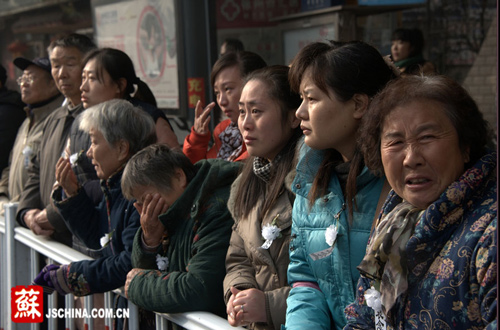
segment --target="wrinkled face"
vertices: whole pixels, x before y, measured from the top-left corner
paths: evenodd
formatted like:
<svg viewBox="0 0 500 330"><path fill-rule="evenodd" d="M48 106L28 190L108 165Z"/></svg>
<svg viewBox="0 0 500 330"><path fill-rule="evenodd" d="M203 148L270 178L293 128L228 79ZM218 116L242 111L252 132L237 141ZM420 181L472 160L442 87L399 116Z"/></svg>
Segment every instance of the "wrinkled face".
<svg viewBox="0 0 500 330"><path fill-rule="evenodd" d="M51 51L50 58L52 70L52 76L60 92L74 105L80 104L80 88L82 76L82 68L81 64L82 58L82 53L75 47L65 47L57 46Z"/></svg>
<svg viewBox="0 0 500 330"><path fill-rule="evenodd" d="M399 196L420 209L425 209L439 197L451 183L458 179L464 171L464 165L469 159L468 152L464 153L460 150L458 134L445 112L443 105L435 101L425 100L419 100L403 106L397 107L389 113L385 119L381 128L381 158L386 176L391 186Z"/></svg>
<svg viewBox="0 0 500 330"><path fill-rule="evenodd" d="M412 51L410 42L406 41L398 40L393 40L392 42L391 51L392 57L395 62L403 60L409 57L411 52Z"/></svg>
<svg viewBox="0 0 500 330"><path fill-rule="evenodd" d="M295 115L302 121L300 125L305 136L305 143L312 148L317 149L327 149L331 148L335 149L342 154L345 160L349 160L351 158L355 148L355 144L356 132L359 125L359 120L354 117L355 102L351 100L344 102L340 102L332 90L327 94L317 87L311 78L310 70L306 70L302 79L300 86L300 93L303 100Z"/></svg>
<svg viewBox="0 0 500 330"><path fill-rule="evenodd" d="M93 59L88 61L83 70L82 75L82 83L80 87L81 93L81 98L84 108L88 108L97 104L116 98L120 98L121 94L119 86L111 78L105 70L103 70L102 82L98 80L96 70L96 60Z"/></svg>
<svg viewBox="0 0 500 330"><path fill-rule="evenodd" d="M25 78L20 85L22 101L27 104L34 104L45 101L53 97L59 93L57 89L54 81L48 72L42 69L35 65L29 65L23 72L23 77Z"/></svg>
<svg viewBox="0 0 500 330"><path fill-rule="evenodd" d="M238 126L250 155L268 159L271 162L286 144L292 135L293 129L298 126L298 121L291 112L288 122L283 123L279 104L271 98L266 90L268 86L259 80L251 80L244 86L239 103L239 113Z"/></svg>
<svg viewBox="0 0 500 330"><path fill-rule="evenodd" d="M120 150L119 146L110 146L100 131L94 129L90 129L89 133L91 141L91 146L87 152L87 156L91 161L95 168L98 177L103 180L107 179L118 170L121 165L125 162L120 155Z"/></svg>
<svg viewBox="0 0 500 330"><path fill-rule="evenodd" d="M224 113L233 123L237 122L239 113L238 110L238 103L240 98L243 85L243 81L238 66L232 66L234 67L229 67L222 70L218 73L214 81L214 90L217 102L219 106Z"/></svg>

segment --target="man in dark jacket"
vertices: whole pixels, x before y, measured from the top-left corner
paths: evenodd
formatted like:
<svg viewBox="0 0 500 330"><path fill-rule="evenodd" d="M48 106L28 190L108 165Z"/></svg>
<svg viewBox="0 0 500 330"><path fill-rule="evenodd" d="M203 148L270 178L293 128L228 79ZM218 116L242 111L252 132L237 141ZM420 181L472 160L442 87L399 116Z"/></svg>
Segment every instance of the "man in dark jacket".
<svg viewBox="0 0 500 330"><path fill-rule="evenodd" d="M71 34L53 41L48 48L48 52L52 67L52 75L58 89L66 98L65 104L56 110L48 117L43 130L43 135L40 149L33 161L32 165L28 170L29 177L21 196L17 215L17 219L20 224L29 228L37 235L49 235L56 240L72 247L72 236L60 215L50 203L50 196L55 181L55 167L66 146L71 126L77 116L84 111L81 101L80 90L83 58L88 51L95 48L94 44L88 37L78 34Z"/></svg>
<svg viewBox="0 0 500 330"><path fill-rule="evenodd" d="M18 129L26 117L26 113L24 110L24 104L21 99L21 96L18 92L9 90L5 87L7 76L5 68L0 63L0 174L8 164L8 159L17 134Z"/></svg>
<svg viewBox="0 0 500 330"><path fill-rule="evenodd" d="M9 166L4 169L0 181L0 194L7 196L10 202L18 202L23 191L25 183L28 179L28 169L34 157L38 152L43 131L43 127L49 115L63 103L63 97L60 93L51 75L51 67L49 59L46 57L36 58L32 60L20 57L13 61L14 65L24 71L17 81L21 90L21 96L22 100L26 105L25 110L27 117L19 127L9 160Z"/></svg>

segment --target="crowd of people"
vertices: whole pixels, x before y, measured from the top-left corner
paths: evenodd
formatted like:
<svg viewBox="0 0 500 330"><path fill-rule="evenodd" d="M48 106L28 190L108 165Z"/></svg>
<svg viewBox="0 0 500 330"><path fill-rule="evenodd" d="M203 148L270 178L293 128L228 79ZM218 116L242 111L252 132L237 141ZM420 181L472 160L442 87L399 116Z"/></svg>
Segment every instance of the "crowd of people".
<svg viewBox="0 0 500 330"><path fill-rule="evenodd" d="M75 33L51 41L46 58L15 58L14 65L24 72L17 80L21 90L20 98L5 90L5 74L0 70L0 99L8 96L10 131L2 141L2 201L18 202L17 223L89 255L94 259L66 264L42 264L34 283L43 286L46 294L94 295L94 305L102 304L102 293L123 287L126 298L118 297L114 307L125 307L127 299L139 306L141 330L155 327L154 312L207 311L228 319L229 325L257 329L497 329L497 155L494 135L472 97L460 84L439 73L422 56L423 40L417 30L399 29L393 35L392 57L383 57L378 50L364 41L315 41L302 48L289 65L268 65L257 53L227 47L214 64L210 75L216 102L196 104L193 126L181 146L166 115L157 107L153 93L137 75L130 57L119 49L97 48L89 38ZM217 104L226 117L210 132L210 120ZM115 329L126 328L127 319L116 319Z"/></svg>

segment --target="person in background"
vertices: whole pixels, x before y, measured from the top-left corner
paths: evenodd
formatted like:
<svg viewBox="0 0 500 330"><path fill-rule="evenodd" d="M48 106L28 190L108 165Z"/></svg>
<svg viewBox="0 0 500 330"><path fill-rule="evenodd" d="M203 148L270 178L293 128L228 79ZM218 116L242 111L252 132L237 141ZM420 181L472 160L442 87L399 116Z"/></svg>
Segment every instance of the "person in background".
<svg viewBox="0 0 500 330"><path fill-rule="evenodd" d="M20 198L17 215L19 223L28 227L37 235L50 236L54 239L72 247L72 237L61 216L51 203L51 194L55 181L56 164L65 148L68 135L72 124L77 116L84 111L80 98L80 90L82 67L82 60L86 53L97 46L86 36L78 34L70 34L52 41L48 48L52 76L58 89L66 98L65 104L54 111L46 120L43 128L39 151L33 156L33 163L28 170L28 178Z"/></svg>
<svg viewBox="0 0 500 330"><path fill-rule="evenodd" d="M19 128L26 117L26 112L23 110L25 105L22 101L21 96L18 92L9 90L6 86L7 74L5 69L0 63L0 174L4 168L8 166L9 156L11 151Z"/></svg>
<svg viewBox="0 0 500 330"><path fill-rule="evenodd" d="M292 89L299 92L303 100L296 113L301 122L305 142L300 149L296 176L293 182L292 189L296 196L293 208L288 281L292 288L287 300L286 329L342 329L347 321L342 310L355 299L355 286L359 277L356 267L363 257L372 225L389 191L389 186L384 178L376 177L364 165L356 140L361 119L365 116L371 99L394 77L393 71L375 48L363 42L330 42L314 42L301 49L292 62L289 77Z"/></svg>
<svg viewBox="0 0 500 330"><path fill-rule="evenodd" d="M363 120L359 142L368 167L377 173L384 174L393 188L371 235L364 259L358 267L361 273L357 288L357 299L345 309L349 324L344 329L378 329L376 322L386 322L386 329L418 329L423 327L431 329L497 329L497 155L490 130L476 104L464 88L446 76L404 76L390 83L372 102L369 113Z"/></svg>
<svg viewBox="0 0 500 330"><path fill-rule="evenodd" d="M94 202L81 187L68 159L61 156L56 166L56 177L58 185L53 192L53 201L71 232L90 248L100 251L102 256L96 259L80 261L60 266L52 264L46 266L35 278L34 283L43 286L48 292L55 290L62 295L70 293L80 296L111 291L124 285L127 273L132 269L131 260L132 243L135 234L140 226L140 217L132 203L124 198L121 188L121 181L124 167L130 157L145 147L156 142L155 125L150 115L125 100L115 99L99 104L81 113L80 129L89 133L92 143L87 153L95 167L105 195L97 207ZM125 307L126 301L119 297L118 307Z"/></svg>
<svg viewBox="0 0 500 330"><path fill-rule="evenodd" d="M81 104L79 88L81 84L82 68L82 60L86 53L97 46L86 36L79 34L69 34L57 38L52 41L47 49L52 68L51 73L58 89L66 98L64 104L47 117L43 130L39 151L32 160L32 164L28 170L28 179L24 187L19 203L17 215L18 222L32 230L37 235L49 236L54 239L92 257L97 257L96 253L89 249L75 236L68 229L62 217L51 202L51 193L56 180L55 176L56 164L65 148L67 139L72 126L80 114L85 110ZM94 295L94 306L101 306ZM80 299L75 302L76 308L84 300ZM93 170L95 179L98 178Z"/></svg>
<svg viewBox="0 0 500 330"><path fill-rule="evenodd" d="M401 73L408 74L418 74L422 73L425 75L436 73L434 65L423 57L424 39L422 31L416 28L412 29L402 28L395 30L392 36L391 56L395 66L400 69Z"/></svg>
<svg viewBox="0 0 500 330"><path fill-rule="evenodd" d="M206 311L222 316L226 314L222 291L222 284L225 273L224 263L230 237L233 221L227 207L230 187L237 175L240 163L230 162L215 159L201 161L193 165L187 157L179 150L172 150L160 143L148 147L137 154L130 160L125 169L122 182L123 193L129 199L136 199L135 205L140 215L141 227L135 236L132 254L132 264L134 268L128 273L125 288L125 292L129 300L148 311L175 313L194 311Z"/></svg>
<svg viewBox="0 0 500 330"><path fill-rule="evenodd" d="M250 157L244 164L241 173L232 186L228 207L235 221L226 260L226 276L224 280L224 291L228 321L233 326L245 325L252 329L278 329L285 323L286 299L290 290L286 275L289 262L288 250L292 219L292 205L295 197L291 190L291 185L295 171L295 151L297 143L302 134L295 112L300 105L301 100L298 94L291 91L288 79L289 67L280 65L267 67L248 74L240 99L240 113L238 121Z"/></svg>
<svg viewBox="0 0 500 330"><path fill-rule="evenodd" d="M172 148L180 148L177 138L164 112L156 107L156 101L152 92L146 83L136 76L135 69L132 61L128 55L120 50L111 48L101 48L90 52L83 60L83 69L81 91L81 99L84 109L105 101L116 98L125 99L149 113L155 121L158 143L164 143ZM134 86L137 86L137 91L135 92ZM140 94L141 99L137 98Z"/></svg>
<svg viewBox="0 0 500 330"><path fill-rule="evenodd" d="M5 69L0 63L0 174L9 164L9 159L13 145L17 135L18 130L26 117L26 113L24 110L25 105L22 101L21 96L18 92L14 91L8 90L6 86L7 74ZM4 213L4 209L3 204L9 201L8 191L5 189L0 189L0 215Z"/></svg>
<svg viewBox="0 0 500 330"><path fill-rule="evenodd" d="M60 107L64 99L57 88L56 84L51 74L51 65L49 59L45 57L36 58L32 61L18 56L14 61L14 65L24 72L17 80L21 90L21 97L23 102L27 105L25 109L27 116L18 131L11 153L9 166L4 169L0 183L0 193L8 196L9 202L19 202L25 184L28 179L28 168L30 167L33 157L38 153L42 137L44 124L49 115L56 109Z"/></svg>
<svg viewBox="0 0 500 330"><path fill-rule="evenodd" d="M229 52L236 52L245 51L244 46L241 40L234 38L226 38L222 44L221 43L220 52L220 56L221 56Z"/></svg>
<svg viewBox="0 0 500 330"><path fill-rule="evenodd" d="M216 105L213 101L204 108L200 101L196 103L194 124L189 135L184 139L183 151L194 164L201 159L218 158L233 161L239 161L245 159L248 155L237 124L239 112L238 104L245 76L255 70L266 66L265 62L257 53L245 52L231 52L219 58L213 66L211 74L211 81L219 107L228 118L219 123L215 128L213 134L213 145L209 148L211 136L209 128L210 113Z"/></svg>

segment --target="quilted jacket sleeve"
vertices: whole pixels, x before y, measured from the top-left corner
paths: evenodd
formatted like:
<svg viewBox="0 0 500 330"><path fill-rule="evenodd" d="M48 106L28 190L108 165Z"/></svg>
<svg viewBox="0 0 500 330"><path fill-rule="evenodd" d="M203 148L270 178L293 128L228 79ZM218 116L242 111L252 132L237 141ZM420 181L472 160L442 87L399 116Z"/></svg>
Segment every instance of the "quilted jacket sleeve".
<svg viewBox="0 0 500 330"><path fill-rule="evenodd" d="M224 201L219 201L217 206L212 206L206 216L209 221L205 221L200 225L191 248L191 256L186 269L168 272L161 272L157 270L144 270L131 281L128 292L129 299L136 304L150 311L175 313L193 311L208 311L221 314L219 308L223 305L222 284L225 273L225 258L228 246L232 220Z"/></svg>

